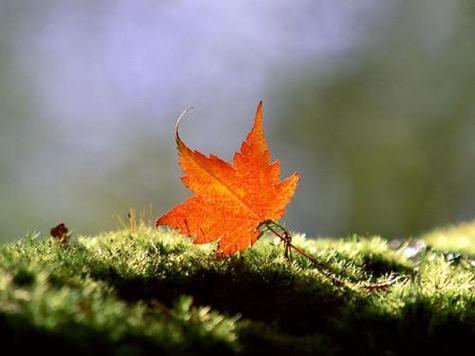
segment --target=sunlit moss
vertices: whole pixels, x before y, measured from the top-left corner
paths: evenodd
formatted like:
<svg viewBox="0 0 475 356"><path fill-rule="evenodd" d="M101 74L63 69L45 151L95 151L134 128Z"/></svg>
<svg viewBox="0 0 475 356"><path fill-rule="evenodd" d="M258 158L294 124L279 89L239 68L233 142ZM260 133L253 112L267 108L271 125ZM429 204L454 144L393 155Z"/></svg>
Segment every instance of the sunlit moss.
<svg viewBox="0 0 475 356"><path fill-rule="evenodd" d="M347 287L336 285L307 259L294 253L294 263L289 263L283 256L283 247L270 238L263 238L251 249L227 259L215 259L212 246L198 246L172 231L160 230L140 226L132 232L126 230L106 233L95 237L77 237L65 246L55 241L32 234L17 243L0 247L0 338L22 351L34 344L38 351L47 350L101 354L121 353L128 354L254 354L258 353L299 354L345 354L349 352L367 354L405 354L417 351L464 350L475 335L475 321L474 272L470 266L450 259L438 249L424 248L410 258L404 253L404 246L391 248L383 238L353 236L343 239L312 240L296 234L293 242L311 253L332 270L334 274L348 283ZM391 273L401 276L396 284L386 290L368 290L360 283L384 281ZM449 231L454 238L452 247L456 250L457 228ZM468 226L461 226L460 234L465 234Z"/></svg>
<svg viewBox="0 0 475 356"><path fill-rule="evenodd" d="M432 246L437 249L445 251L447 250L475 255L475 221L434 230L424 235L423 239Z"/></svg>

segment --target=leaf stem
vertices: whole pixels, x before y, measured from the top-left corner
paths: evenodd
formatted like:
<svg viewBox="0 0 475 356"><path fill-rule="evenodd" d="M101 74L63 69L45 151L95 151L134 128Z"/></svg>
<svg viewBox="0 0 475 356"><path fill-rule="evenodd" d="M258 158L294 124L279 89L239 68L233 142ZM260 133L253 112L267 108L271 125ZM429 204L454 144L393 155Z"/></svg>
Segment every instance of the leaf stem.
<svg viewBox="0 0 475 356"><path fill-rule="evenodd" d="M294 249L298 253L308 259L318 267L319 272L329 279L334 283L339 286L350 288L354 283L342 279L336 276L331 267L321 261L317 260L316 258L292 243L292 236L284 226L272 220L265 220L258 225L259 230L263 227L281 239L285 245L285 251L284 255L291 263L292 261L291 249ZM371 291L376 290L382 290L386 289L394 284L398 281L399 277L391 275L386 281L379 283L360 283L364 288ZM281 232L277 231L278 228Z"/></svg>

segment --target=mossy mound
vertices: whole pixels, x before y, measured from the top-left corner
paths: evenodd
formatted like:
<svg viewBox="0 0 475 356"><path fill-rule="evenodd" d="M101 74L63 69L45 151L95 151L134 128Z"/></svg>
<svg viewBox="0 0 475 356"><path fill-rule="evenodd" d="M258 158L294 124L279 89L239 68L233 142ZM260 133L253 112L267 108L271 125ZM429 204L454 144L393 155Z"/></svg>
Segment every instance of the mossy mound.
<svg viewBox="0 0 475 356"><path fill-rule="evenodd" d="M470 243L457 248L457 228L430 234L415 242L388 242L378 237L313 240L297 235L294 242L329 266L338 278L345 280L346 286L337 285L304 257L295 256L292 264L283 258L283 249L268 238L261 239L254 247L239 255L220 260L213 257L213 246L198 246L170 231L158 231L141 226L134 232L124 230L93 237L80 237L66 245L31 234L18 243L0 246L0 339L19 353L29 350L51 354L118 354L131 355L154 354L312 354L363 354L388 355L426 353L468 354L475 336L475 268L470 253L475 250L475 227L463 225L460 233L470 237ZM362 284L384 281L392 274L400 275L398 282L386 289L367 289ZM442 245L444 233L454 240L452 245Z"/></svg>

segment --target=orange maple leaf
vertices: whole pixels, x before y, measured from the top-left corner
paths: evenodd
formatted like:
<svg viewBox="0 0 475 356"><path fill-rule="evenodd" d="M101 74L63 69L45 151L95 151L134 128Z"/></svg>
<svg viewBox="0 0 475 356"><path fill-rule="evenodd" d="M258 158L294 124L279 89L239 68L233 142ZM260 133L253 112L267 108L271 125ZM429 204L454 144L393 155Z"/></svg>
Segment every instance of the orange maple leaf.
<svg viewBox="0 0 475 356"><path fill-rule="evenodd" d="M178 122L175 130L180 166L185 174L180 180L195 194L157 219L156 226L165 225L172 227L189 236L194 237L194 243L200 244L218 241L218 254L227 256L243 250L253 245L260 235L259 224L267 220L278 221L285 213L284 208L289 202L294 194L299 179L297 172L280 182L280 161L270 162L270 154L263 131L263 110L261 101L258 105L253 127L242 144L240 151L234 154L233 165L214 155L207 156L186 146L178 134Z"/></svg>

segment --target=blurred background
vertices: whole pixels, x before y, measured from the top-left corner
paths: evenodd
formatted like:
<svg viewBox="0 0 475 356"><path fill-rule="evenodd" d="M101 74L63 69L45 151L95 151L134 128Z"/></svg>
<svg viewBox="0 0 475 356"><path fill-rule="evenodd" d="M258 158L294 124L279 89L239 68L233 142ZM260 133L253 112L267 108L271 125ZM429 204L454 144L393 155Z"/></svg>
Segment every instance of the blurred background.
<svg viewBox="0 0 475 356"><path fill-rule="evenodd" d="M107 1L32 1L0 0L0 241L15 240L32 230L45 232L62 221L79 234L89 234L119 227L117 216L125 218L130 207L140 210L152 205L154 216L162 214L189 194L180 183L173 134L174 121L183 109L193 105L195 109L182 125L182 138L192 147L230 160L251 126L258 100L264 99L266 133L273 156L281 160L284 176L298 170L302 179L284 220L289 228L313 236L335 236L353 233L380 234L389 237L414 236L432 227L472 219L475 215L475 3L471 1L334 0L270 1Z"/></svg>

